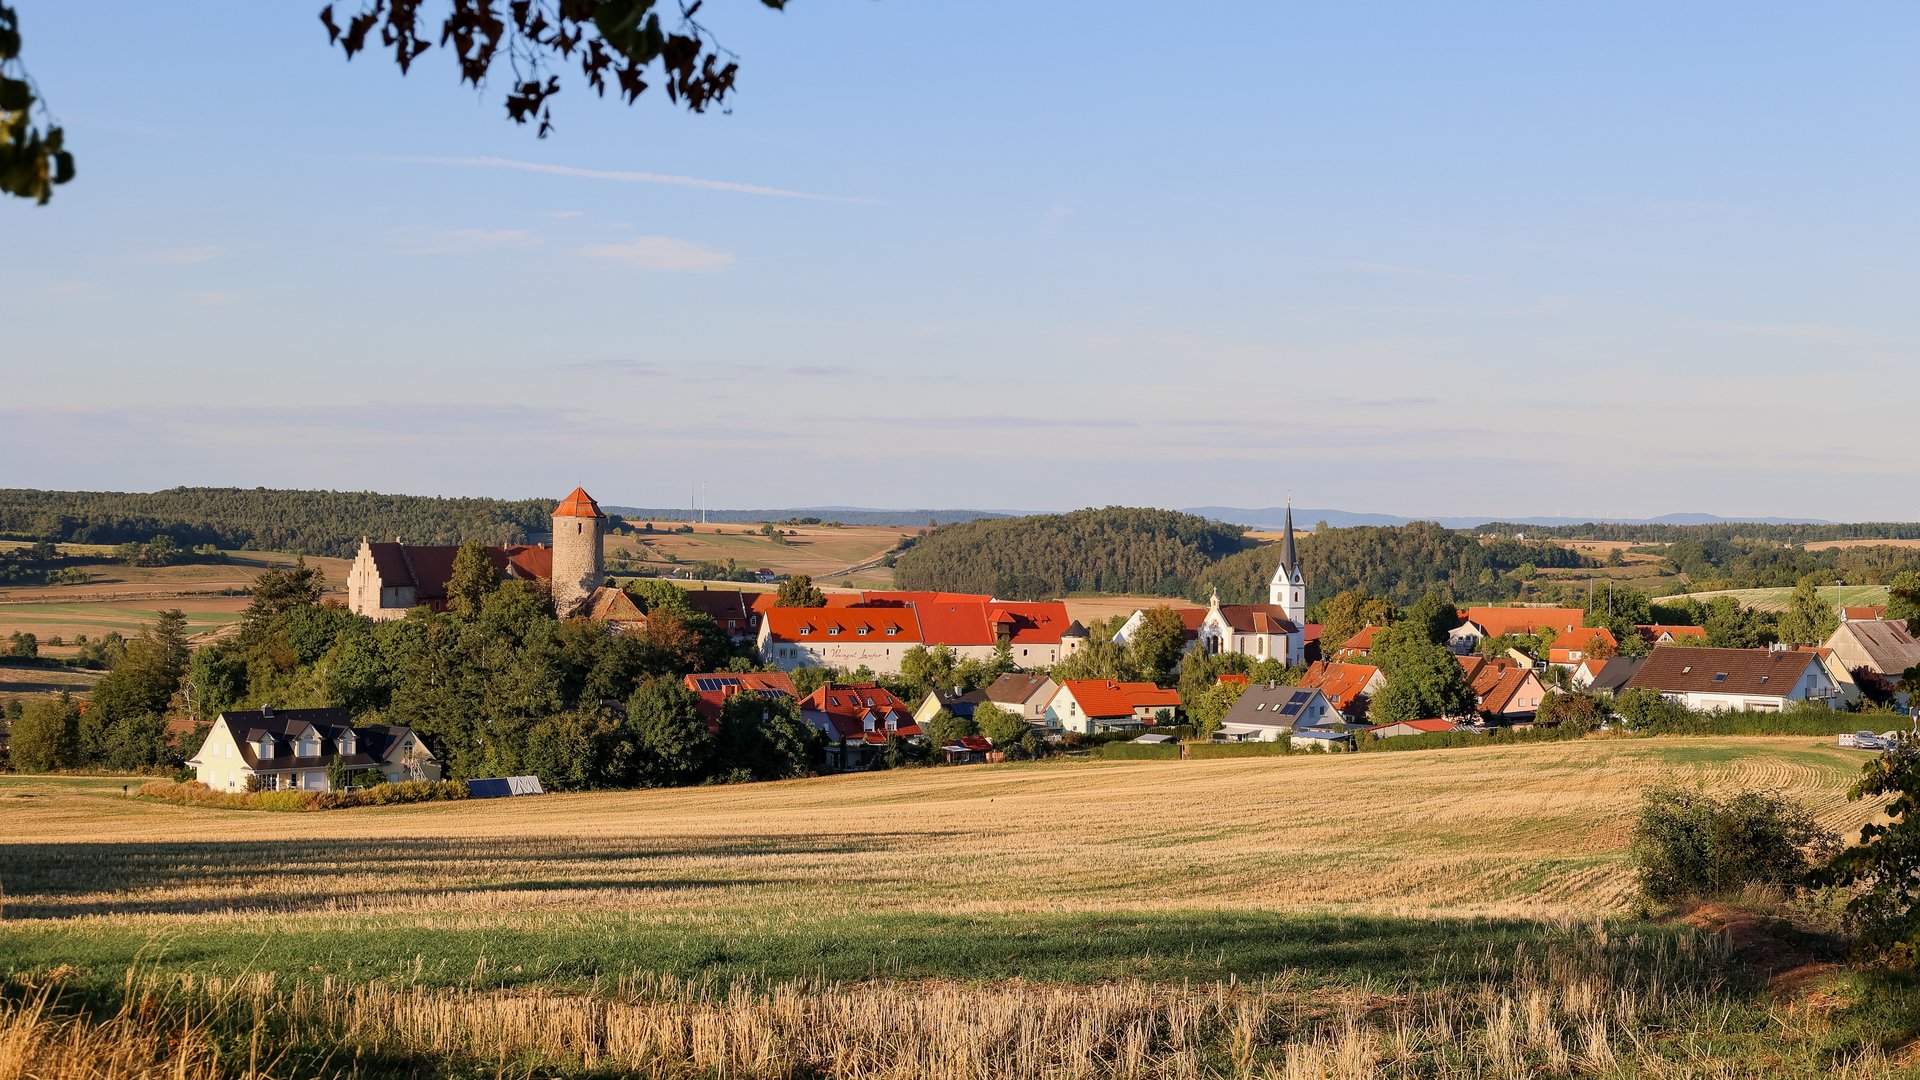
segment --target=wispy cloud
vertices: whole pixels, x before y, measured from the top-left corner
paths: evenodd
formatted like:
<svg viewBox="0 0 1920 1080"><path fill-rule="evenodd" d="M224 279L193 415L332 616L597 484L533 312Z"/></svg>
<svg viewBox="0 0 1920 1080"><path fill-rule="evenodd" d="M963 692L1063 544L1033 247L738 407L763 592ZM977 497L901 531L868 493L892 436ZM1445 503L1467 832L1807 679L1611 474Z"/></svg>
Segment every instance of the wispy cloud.
<svg viewBox="0 0 1920 1080"><path fill-rule="evenodd" d="M479 250L504 247L532 247L542 243L541 238L528 230L514 229L492 230L469 228L444 230L409 229L400 231L403 241L412 245L402 249L403 253L422 255L467 253Z"/></svg>
<svg viewBox="0 0 1920 1080"><path fill-rule="evenodd" d="M390 159L405 163L512 170L576 178L690 187L706 190L811 201L856 204L875 204L875 199L817 194L739 182L639 171L593 169L531 162L488 156L462 158L426 156L406 156Z"/></svg>
<svg viewBox="0 0 1920 1080"><path fill-rule="evenodd" d="M582 217L584 212L576 210L563 210L561 211L552 211L547 213L546 217L557 219L568 219Z"/></svg>
<svg viewBox="0 0 1920 1080"><path fill-rule="evenodd" d="M607 359L566 364L569 369L597 372L627 377L688 383L722 382L785 376L810 379L831 378L855 374L855 369L849 366L821 364L755 365L732 363L703 363L696 365L675 365L635 359Z"/></svg>
<svg viewBox="0 0 1920 1080"><path fill-rule="evenodd" d="M636 269L673 272L712 272L724 269L734 263L734 256L730 253L711 250L689 242L665 237L636 237L622 242L585 245L574 249L574 253L583 257L611 261Z"/></svg>
<svg viewBox="0 0 1920 1080"><path fill-rule="evenodd" d="M127 261L144 265L191 265L209 262L224 254L225 249L218 245L191 245L147 250L127 256Z"/></svg>

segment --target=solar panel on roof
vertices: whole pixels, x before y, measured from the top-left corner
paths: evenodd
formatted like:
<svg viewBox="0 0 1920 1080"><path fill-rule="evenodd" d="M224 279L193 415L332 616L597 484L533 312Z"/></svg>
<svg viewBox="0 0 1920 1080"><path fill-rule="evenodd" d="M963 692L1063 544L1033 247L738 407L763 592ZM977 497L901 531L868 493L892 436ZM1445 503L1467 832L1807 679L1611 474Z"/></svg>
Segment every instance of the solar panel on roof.
<svg viewBox="0 0 1920 1080"><path fill-rule="evenodd" d="M1299 713L1302 707L1301 703L1297 702L1287 702L1280 710L1283 715L1295 715Z"/></svg>

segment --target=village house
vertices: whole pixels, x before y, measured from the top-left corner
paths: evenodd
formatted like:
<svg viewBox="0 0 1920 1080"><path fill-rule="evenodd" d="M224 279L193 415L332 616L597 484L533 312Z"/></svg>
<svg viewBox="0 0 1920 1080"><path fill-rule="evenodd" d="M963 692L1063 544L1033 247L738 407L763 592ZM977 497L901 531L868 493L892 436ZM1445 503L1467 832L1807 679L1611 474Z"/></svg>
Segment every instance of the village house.
<svg viewBox="0 0 1920 1080"><path fill-rule="evenodd" d="M588 597L603 586L605 517L592 497L578 487L557 505L552 515L552 545L511 545L486 548L498 578L534 581L549 587L557 614L565 618L579 613ZM347 576L348 607L353 613L379 621L400 618L418 606L444 611L458 545L407 545L398 541L374 543L364 537Z"/></svg>
<svg viewBox="0 0 1920 1080"><path fill-rule="evenodd" d="M896 675L905 652L916 646L945 646L959 659L991 660L1003 645L1014 663L1022 667L1048 667L1079 651L1088 638L1084 626L1069 617L1063 602L1012 602L965 594L868 592L859 595L859 603L833 603L821 608L784 608L756 603L760 620L756 643L764 662L788 671L804 666L852 669L864 665L879 675Z"/></svg>
<svg viewBox="0 0 1920 1080"><path fill-rule="evenodd" d="M1039 727L1046 726L1046 707L1058 688L1052 679L1042 674L1015 672L1002 675L985 689L987 700Z"/></svg>
<svg viewBox="0 0 1920 1080"><path fill-rule="evenodd" d="M1554 666L1571 669L1585 659L1591 653L1607 656L1617 654L1618 643L1611 631L1603 627L1592 628L1576 627L1562 632L1552 641L1549 651L1548 662Z"/></svg>
<svg viewBox="0 0 1920 1080"><path fill-rule="evenodd" d="M1462 729L1462 725L1453 720L1443 719L1418 719L1374 726L1365 729L1367 734L1374 739L1378 739L1450 732Z"/></svg>
<svg viewBox="0 0 1920 1080"><path fill-rule="evenodd" d="M1886 619L1887 605L1867 605L1865 606L1846 606L1842 608L1842 621L1872 621Z"/></svg>
<svg viewBox="0 0 1920 1080"><path fill-rule="evenodd" d="M890 737L916 744L925 744L923 730L915 723L908 707L885 688L871 683L840 684L828 682L800 701L801 719L820 730L826 738L826 764L829 771L855 771L868 769L884 750Z"/></svg>
<svg viewBox="0 0 1920 1080"><path fill-rule="evenodd" d="M1051 730L1091 735L1113 731L1138 729L1155 724L1171 722L1180 703L1178 691L1161 688L1150 682L1122 682L1100 679L1062 681L1045 709L1047 727Z"/></svg>
<svg viewBox="0 0 1920 1080"><path fill-rule="evenodd" d="M1831 706L1841 695L1815 654L1787 649L1736 649L1656 646L1626 685L1627 689L1648 688L1691 709L1710 711L1741 710L1779 713L1792 703L1813 702Z"/></svg>
<svg viewBox="0 0 1920 1080"><path fill-rule="evenodd" d="M1492 607L1471 607L1459 613L1463 623L1448 634L1448 645L1456 654L1476 652L1481 640L1509 635L1536 635L1551 638L1582 627L1585 615L1581 609L1565 608Z"/></svg>
<svg viewBox="0 0 1920 1080"><path fill-rule="evenodd" d="M217 791L247 791L256 783L259 790L329 791L328 768L336 761L350 773L377 772L385 781L440 780L441 766L432 753L407 727L387 725L353 726L348 711L340 708L276 710L265 706L259 711L223 711L214 721L198 752L187 762L200 782Z"/></svg>
<svg viewBox="0 0 1920 1080"><path fill-rule="evenodd" d="M1597 695L1616 695L1624 689L1638 671L1645 658L1617 657L1602 659L1585 659L1574 671L1571 682L1575 689Z"/></svg>
<svg viewBox="0 0 1920 1080"><path fill-rule="evenodd" d="M1636 629L1649 645L1691 644L1704 645L1708 642L1708 634L1704 627L1692 625L1650 625L1636 625Z"/></svg>
<svg viewBox="0 0 1920 1080"><path fill-rule="evenodd" d="M793 698L797 696L789 675L777 672L732 673L728 672L691 673L683 677L684 686L696 694L696 710L708 723L710 728L717 728L727 701L737 695L748 694L767 699Z"/></svg>
<svg viewBox="0 0 1920 1080"><path fill-rule="evenodd" d="M1906 670L1920 664L1920 642L1909 632L1907 624L1900 620L1859 619L1841 622L1822 646L1831 650L1840 665L1855 675L1857 681L1868 684L1861 688L1879 699L1904 703L1905 695L1898 692L1896 686Z"/></svg>
<svg viewBox="0 0 1920 1080"><path fill-rule="evenodd" d="M1352 721L1366 717L1370 697L1385 685L1384 675L1378 668L1370 665L1339 662L1320 662L1309 666L1299 682L1301 686L1320 690L1336 709Z"/></svg>
<svg viewBox="0 0 1920 1080"><path fill-rule="evenodd" d="M1374 645L1375 637L1383 628L1378 626L1368 625L1347 639L1333 654L1333 659L1343 661L1364 659L1368 657Z"/></svg>
<svg viewBox="0 0 1920 1080"><path fill-rule="evenodd" d="M1319 728L1340 728L1345 720L1319 689L1264 682L1249 685L1225 716L1214 737L1217 741L1238 742L1276 742L1301 730Z"/></svg>
<svg viewBox="0 0 1920 1080"><path fill-rule="evenodd" d="M740 590L725 590L700 588L686 590L684 596L690 608L713 619L718 628L737 644L755 639L761 615L755 610L746 593Z"/></svg>
<svg viewBox="0 0 1920 1080"><path fill-rule="evenodd" d="M1544 687L1529 666L1519 664L1505 657L1490 659L1473 656L1457 658L1476 697L1476 710L1487 719L1509 723L1528 721L1533 719L1545 694Z"/></svg>
<svg viewBox="0 0 1920 1080"><path fill-rule="evenodd" d="M942 709L957 718L971 718L976 704L988 700L984 689L967 690L936 688L928 693L914 712L915 721L924 729Z"/></svg>

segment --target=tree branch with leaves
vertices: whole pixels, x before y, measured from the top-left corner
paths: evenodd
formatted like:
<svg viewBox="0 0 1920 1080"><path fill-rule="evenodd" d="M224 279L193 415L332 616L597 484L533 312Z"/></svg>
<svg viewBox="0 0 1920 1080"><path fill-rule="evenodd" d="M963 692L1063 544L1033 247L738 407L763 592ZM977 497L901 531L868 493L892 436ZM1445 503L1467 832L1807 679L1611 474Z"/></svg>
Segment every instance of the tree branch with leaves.
<svg viewBox="0 0 1920 1080"><path fill-rule="evenodd" d="M0 192L45 204L51 197L53 186L70 182L75 172L72 154L65 149L64 130L52 122L37 87L20 60L22 40L16 11L8 4L0 3Z"/></svg>

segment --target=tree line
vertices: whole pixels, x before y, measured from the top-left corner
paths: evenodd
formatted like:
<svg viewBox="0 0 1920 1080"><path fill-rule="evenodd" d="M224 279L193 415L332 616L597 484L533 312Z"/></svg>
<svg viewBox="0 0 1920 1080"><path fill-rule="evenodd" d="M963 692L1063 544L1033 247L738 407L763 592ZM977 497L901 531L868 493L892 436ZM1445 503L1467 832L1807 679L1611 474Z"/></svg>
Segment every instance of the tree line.
<svg viewBox="0 0 1920 1080"><path fill-rule="evenodd" d="M363 536L382 541L398 536L411 544L456 544L475 537L493 545L536 542L548 536L551 526L552 499L449 498L309 490L178 487L150 493L48 491L33 489L0 489L0 538L94 544L153 546L162 535L171 547L267 550L351 558Z"/></svg>
<svg viewBox="0 0 1920 1080"><path fill-rule="evenodd" d="M895 584L905 590L938 590L983 593L1008 599L1037 600L1084 592L1182 594L1214 562L1249 546L1242 527L1166 510L1112 507L1068 513L964 522L936 527L896 557Z"/></svg>

